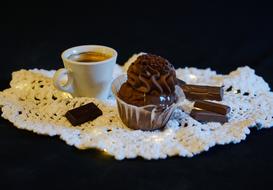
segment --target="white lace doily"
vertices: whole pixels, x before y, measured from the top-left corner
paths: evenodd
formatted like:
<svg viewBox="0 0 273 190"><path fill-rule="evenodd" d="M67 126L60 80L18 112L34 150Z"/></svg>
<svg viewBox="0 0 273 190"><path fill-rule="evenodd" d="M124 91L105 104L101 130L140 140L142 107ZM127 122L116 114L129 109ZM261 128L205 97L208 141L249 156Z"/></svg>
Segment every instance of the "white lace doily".
<svg viewBox="0 0 273 190"><path fill-rule="evenodd" d="M256 126L260 128L268 128L273 126L273 94L270 90L268 84L260 77L255 75L254 71L248 67L241 67L227 75L219 75L209 69L201 69L191 68L177 69L177 77L189 83L195 84L224 85L225 92L224 99L221 103L228 105L232 108L229 118L229 122L222 125L218 123L212 123L202 124L192 118L188 114L192 108L193 103L187 100L181 103L181 106L174 113L164 129L150 132L137 130L132 130L123 125L120 121L113 96L104 102L91 98L73 98L68 94L56 90L53 86L51 78L55 71L39 70L22 70L14 72L12 75L11 87L0 93L0 106L2 106L2 116L10 121L18 128L32 131L39 134L44 134L52 136L57 135L67 143L81 149L93 148L97 148L104 151L118 159L133 158L140 156L146 159L157 159L177 155L190 157L203 151L207 151L211 147L217 144L237 143L246 138L246 135L250 133L249 127ZM88 102L95 102L103 112L103 116L74 128L66 119L64 115L68 110L79 106ZM116 65L114 72L114 78L125 72L129 65L136 57L135 55L122 67Z"/></svg>

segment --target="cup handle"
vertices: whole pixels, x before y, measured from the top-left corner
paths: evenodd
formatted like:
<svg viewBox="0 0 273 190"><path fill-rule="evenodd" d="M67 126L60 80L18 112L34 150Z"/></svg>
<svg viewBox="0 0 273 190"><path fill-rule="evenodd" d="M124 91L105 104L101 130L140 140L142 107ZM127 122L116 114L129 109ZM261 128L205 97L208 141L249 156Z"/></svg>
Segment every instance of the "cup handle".
<svg viewBox="0 0 273 190"><path fill-rule="evenodd" d="M57 70L54 75L53 78L53 84L58 90L70 93L73 93L73 89L72 85L73 81L73 77L71 75L71 71L68 70L64 68ZM68 79L67 82L63 85L61 82L61 80L66 74Z"/></svg>

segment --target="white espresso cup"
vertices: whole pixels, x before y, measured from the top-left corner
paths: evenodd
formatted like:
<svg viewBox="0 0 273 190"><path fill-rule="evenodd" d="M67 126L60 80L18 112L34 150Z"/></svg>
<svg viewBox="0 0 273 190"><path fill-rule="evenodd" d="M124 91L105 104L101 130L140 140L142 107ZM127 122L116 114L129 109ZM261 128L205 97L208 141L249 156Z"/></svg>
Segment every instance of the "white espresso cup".
<svg viewBox="0 0 273 190"><path fill-rule="evenodd" d="M74 97L78 96L91 97L102 99L106 99L109 95L112 78L113 69L116 62L117 56L117 52L113 49L109 47L98 45L85 45L81 46L73 47L64 51L61 56L64 64L64 68L60 69L54 74L53 81L54 86L59 90L70 93ZM106 60L94 62L82 62L76 61L69 59L69 55L85 53L87 52L94 52L101 53L110 57ZM68 79L65 83L63 80L65 77Z"/></svg>

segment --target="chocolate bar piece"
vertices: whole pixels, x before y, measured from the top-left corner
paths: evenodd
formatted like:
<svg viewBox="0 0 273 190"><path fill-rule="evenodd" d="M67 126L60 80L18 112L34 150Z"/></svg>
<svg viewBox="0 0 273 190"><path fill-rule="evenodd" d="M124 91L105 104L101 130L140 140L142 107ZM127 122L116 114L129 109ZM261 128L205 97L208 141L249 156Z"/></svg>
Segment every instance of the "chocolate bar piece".
<svg viewBox="0 0 273 190"><path fill-rule="evenodd" d="M176 84L180 86L183 85L187 84L182 80L177 78L176 79Z"/></svg>
<svg viewBox="0 0 273 190"><path fill-rule="evenodd" d="M193 109L190 114L192 118L193 117L196 120L202 122L217 122L224 123L228 121L228 117L227 116L216 113L210 112L209 111Z"/></svg>
<svg viewBox="0 0 273 190"><path fill-rule="evenodd" d="M88 121L91 121L102 115L102 111L93 103L89 103L85 105L84 105L68 111L67 112L65 115L65 116L73 126L79 125Z"/></svg>
<svg viewBox="0 0 273 190"><path fill-rule="evenodd" d="M212 102L198 100L194 103L194 107L199 108L204 110L213 112L218 113L224 115L228 114L230 111L230 107L225 105Z"/></svg>
<svg viewBox="0 0 273 190"><path fill-rule="evenodd" d="M187 99L194 100L214 100L221 101L223 97L223 89L222 87L210 86L205 86L195 85L183 84L185 85L181 85L181 87Z"/></svg>

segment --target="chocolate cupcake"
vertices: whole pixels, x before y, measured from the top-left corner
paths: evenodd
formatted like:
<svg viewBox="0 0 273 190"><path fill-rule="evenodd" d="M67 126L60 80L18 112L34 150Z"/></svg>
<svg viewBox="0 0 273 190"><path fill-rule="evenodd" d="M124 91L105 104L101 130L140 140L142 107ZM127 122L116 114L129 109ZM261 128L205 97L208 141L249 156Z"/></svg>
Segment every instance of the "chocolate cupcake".
<svg viewBox="0 0 273 190"><path fill-rule="evenodd" d="M173 65L169 63L169 61L159 56L150 54L145 54L138 57L136 61L132 63L128 69L127 74L119 77L113 82L112 87L113 92L116 96L119 114L121 119L124 124L133 129L150 130L158 129L164 127L176 106L180 96L177 94L182 93L180 87L176 88L176 74Z"/></svg>

